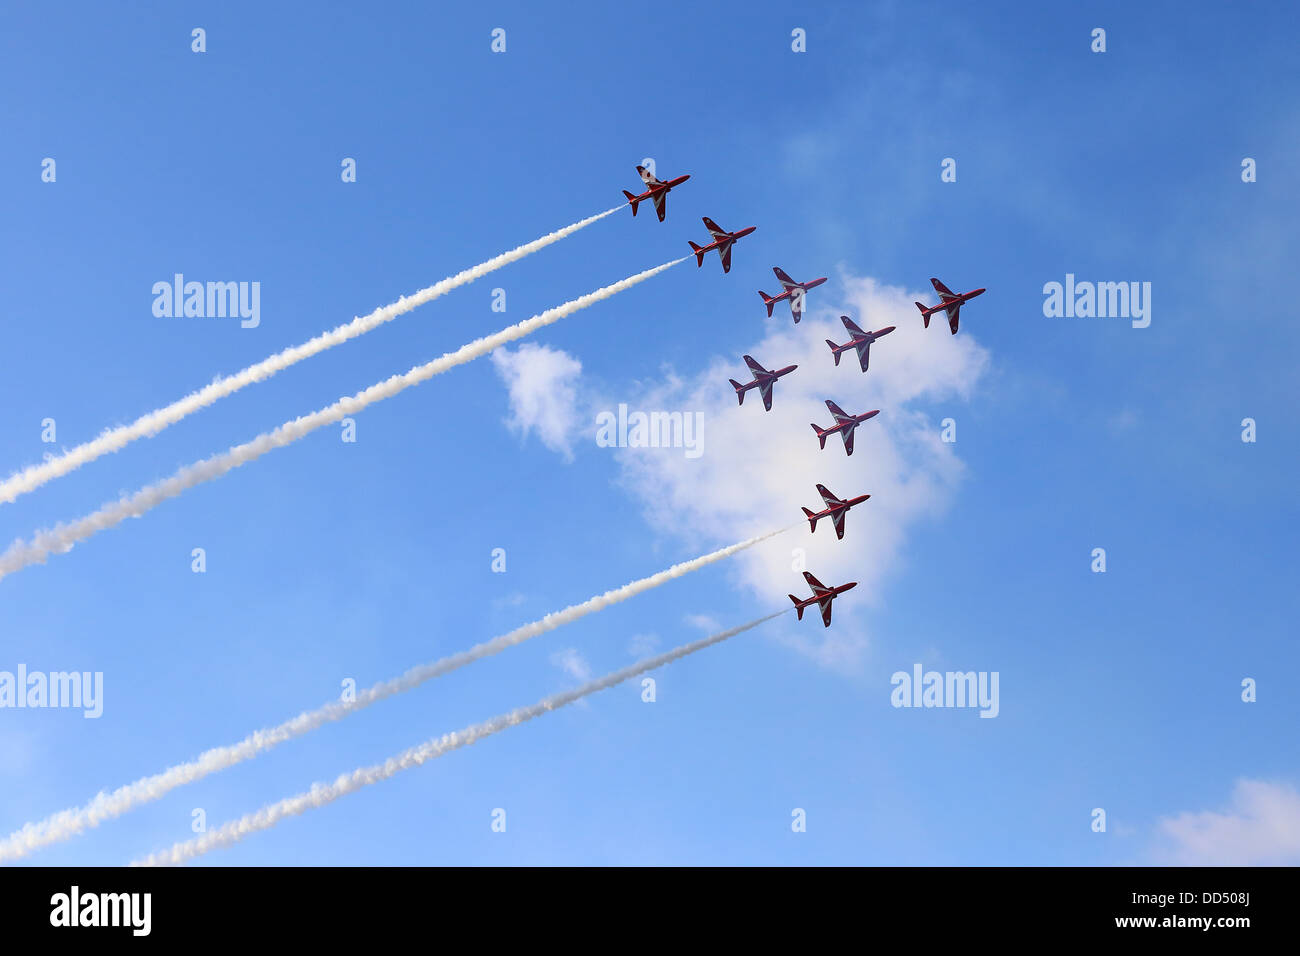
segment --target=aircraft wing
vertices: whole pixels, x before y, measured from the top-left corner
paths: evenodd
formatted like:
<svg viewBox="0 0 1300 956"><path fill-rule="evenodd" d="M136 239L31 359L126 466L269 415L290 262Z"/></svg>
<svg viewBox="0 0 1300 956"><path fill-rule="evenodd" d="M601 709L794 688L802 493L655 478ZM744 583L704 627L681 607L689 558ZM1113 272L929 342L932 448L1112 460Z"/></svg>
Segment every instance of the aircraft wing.
<svg viewBox="0 0 1300 956"><path fill-rule="evenodd" d="M858 326L847 316L841 316L841 320L845 327L852 335L857 336L865 335L864 331Z"/></svg>
<svg viewBox="0 0 1300 956"><path fill-rule="evenodd" d="M729 234L708 217L706 216L701 218L704 224L715 240L727 237Z"/></svg>
<svg viewBox="0 0 1300 956"><path fill-rule="evenodd" d="M667 190L654 191L651 196L659 221L663 223L666 213L666 200Z"/></svg>
<svg viewBox="0 0 1300 956"><path fill-rule="evenodd" d="M820 595L825 593L829 590L808 571L804 571L803 575L806 581L813 590L815 595Z"/></svg>
<svg viewBox="0 0 1300 956"><path fill-rule="evenodd" d="M768 379L759 384L760 392L764 404L765 410L770 411L772 406L773 380Z"/></svg>
<svg viewBox="0 0 1300 956"><path fill-rule="evenodd" d="M637 170L643 181L648 187L652 187L662 185L662 182L655 177L649 170L642 166L636 166Z"/></svg>
<svg viewBox="0 0 1300 956"><path fill-rule="evenodd" d="M724 272L728 273L731 266L732 243L728 242L719 250Z"/></svg>
<svg viewBox="0 0 1300 956"><path fill-rule="evenodd" d="M801 318L803 310L804 289L796 285L790 292L789 301L794 322L798 323Z"/></svg>
<svg viewBox="0 0 1300 956"><path fill-rule="evenodd" d="M767 370L759 363L749 355L744 355L743 358L750 370L756 374L769 374Z"/></svg>
<svg viewBox="0 0 1300 956"><path fill-rule="evenodd" d="M829 508L842 503L827 487L821 484L817 484L816 487L823 499L825 505Z"/></svg>
<svg viewBox="0 0 1300 956"><path fill-rule="evenodd" d="M841 432L843 439L846 455L852 455L854 446L855 425L850 427Z"/></svg>
<svg viewBox="0 0 1300 956"><path fill-rule="evenodd" d="M936 278L932 278L931 281L935 290L945 302L957 297L952 291Z"/></svg>
<svg viewBox="0 0 1300 956"><path fill-rule="evenodd" d="M870 347L872 343L868 340L856 345L856 349L862 372L868 371Z"/></svg>
<svg viewBox="0 0 1300 956"><path fill-rule="evenodd" d="M825 400L825 403L837 422L838 423L849 420L852 417L846 413L835 403L831 400Z"/></svg>
<svg viewBox="0 0 1300 956"><path fill-rule="evenodd" d="M773 272L785 290L789 291L800 285L781 269L778 267L773 267Z"/></svg>
<svg viewBox="0 0 1300 956"><path fill-rule="evenodd" d="M832 519L837 536L837 539L842 539L844 535L845 525L845 520L847 509L842 509L832 514Z"/></svg>
<svg viewBox="0 0 1300 956"><path fill-rule="evenodd" d="M829 627L831 622L833 598L829 597L819 601L823 622L825 627Z"/></svg>
<svg viewBox="0 0 1300 956"><path fill-rule="evenodd" d="M946 309L951 333L955 335L958 331L959 315L961 304L960 303L950 306Z"/></svg>

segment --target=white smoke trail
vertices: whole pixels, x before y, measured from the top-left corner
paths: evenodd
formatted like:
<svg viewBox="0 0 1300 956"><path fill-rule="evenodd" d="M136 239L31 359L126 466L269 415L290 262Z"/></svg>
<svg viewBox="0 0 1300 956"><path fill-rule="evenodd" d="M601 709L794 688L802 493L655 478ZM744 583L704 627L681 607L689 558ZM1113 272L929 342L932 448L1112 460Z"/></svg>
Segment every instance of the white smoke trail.
<svg viewBox="0 0 1300 956"><path fill-rule="evenodd" d="M77 542L132 517L139 517L162 502L198 484L218 478L276 448L290 444L317 429L355 414L373 403L391 397L409 387L469 361L639 283L685 260L686 256L642 272L551 309L468 344L455 351L336 402L326 408L288 422L226 452L184 467L166 480L144 488L81 519L38 532L29 542L16 541L0 557L0 579L33 563L43 563L51 553L65 553Z"/></svg>
<svg viewBox="0 0 1300 956"><path fill-rule="evenodd" d="M341 775L331 784L314 784L309 791L270 805L190 841L176 844L169 850L156 853L131 864L149 866L179 864L215 849L227 847L256 832L270 828L287 817L324 806L363 787L378 783L406 770L524 722L730 638L788 612L778 611L756 620L678 647L587 683L577 688L550 696L530 706L523 707L411 748L382 763Z"/></svg>
<svg viewBox="0 0 1300 956"><path fill-rule="evenodd" d="M469 649L411 669L401 676L374 685L359 693L352 702L334 701L270 728L257 731L236 744L210 749L195 759L112 791L99 794L83 807L62 811L36 823L29 823L0 843L0 861L16 860L44 846L60 842L161 797L172 790L249 759L265 751L386 698L409 691L433 679L657 587L669 581L722 560L782 532L787 528L763 534L687 561L551 614Z"/></svg>
<svg viewBox="0 0 1300 956"><path fill-rule="evenodd" d="M152 436L189 415L247 386L263 380L296 363L365 333L444 294L525 257L621 209L621 205L577 222L490 259L390 304L319 335L303 344L285 349L231 376L222 378L164 407L144 415L130 424L106 430L99 436L41 464L25 467L0 483L0 503L7 503L106 454L118 451L134 440Z"/></svg>

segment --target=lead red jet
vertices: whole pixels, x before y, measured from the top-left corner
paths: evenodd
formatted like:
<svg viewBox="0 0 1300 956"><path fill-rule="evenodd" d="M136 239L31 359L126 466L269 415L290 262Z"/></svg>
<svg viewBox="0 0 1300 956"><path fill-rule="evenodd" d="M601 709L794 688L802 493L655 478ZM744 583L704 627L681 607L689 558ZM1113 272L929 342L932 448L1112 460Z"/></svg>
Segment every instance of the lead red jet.
<svg viewBox="0 0 1300 956"><path fill-rule="evenodd" d="M816 513L805 507L801 509L810 522L811 530L814 534L817 521L823 517L831 517L838 539L842 539L845 531L845 516L852 506L862 503L870 498L870 494L865 494L846 500L839 499L822 484L817 484L816 488L821 495L826 506L825 510Z"/></svg>
<svg viewBox="0 0 1300 956"><path fill-rule="evenodd" d="M955 293L948 289L938 278L931 278L931 282L936 292L940 295L941 303L933 307L928 307L919 302L914 303L922 313L925 328L928 328L930 316L935 313L941 311L946 311L951 334L955 335L958 330L959 312L962 305L966 302L984 293L987 289L981 288L965 293Z"/></svg>
<svg viewBox="0 0 1300 956"><path fill-rule="evenodd" d="M895 326L889 326L873 332L866 332L860 328L847 316L841 316L841 320L851 336L851 340L843 345L838 345L829 339L825 340L834 355L834 364L838 366L842 352L852 348L856 348L862 372L868 371L870 346L878 339L895 330Z"/></svg>
<svg viewBox="0 0 1300 956"><path fill-rule="evenodd" d="M638 165L636 168L647 188L645 192L639 195L634 195L626 190L622 190L631 206L634 218L637 213L638 204L642 201L649 199L653 202L660 222L664 222L666 211L666 196L672 188L685 182L690 178L689 174L680 176L666 182L659 180L644 167Z"/></svg>
<svg viewBox="0 0 1300 956"><path fill-rule="evenodd" d="M748 390L755 387L759 388L765 409L770 411L772 406L772 394L773 386L776 380L796 369L798 365L793 365L774 371L767 370L748 354L742 357L753 373L753 381L743 385L733 379L729 380L736 392L739 404L743 405L744 394Z"/></svg>
<svg viewBox="0 0 1300 956"><path fill-rule="evenodd" d="M701 247L693 242L688 241L697 259L697 266L702 266L705 253L716 248L719 253L724 272L729 272L731 261L731 247L737 240L746 236L755 231L756 227L752 226L733 233L723 230L707 216L701 218L704 224L711 234L714 241L708 245Z"/></svg>
<svg viewBox="0 0 1300 956"><path fill-rule="evenodd" d="M858 582L851 582L832 588L828 588L819 581L808 571L802 572L813 593L811 598L801 600L792 594L788 595L796 607L798 620L802 620L803 609L815 603L820 607L824 626L829 628L831 620L831 607L833 599L837 596L855 587Z"/></svg>
<svg viewBox="0 0 1300 956"><path fill-rule="evenodd" d="M874 410L855 416L844 412L837 404L830 400L824 402L836 420L836 424L826 429L822 429L814 423L810 425L818 436L821 448L824 449L827 437L838 432L842 435L846 454L852 456L854 444L854 431L858 425L874 417L879 414L879 410Z"/></svg>
<svg viewBox="0 0 1300 956"><path fill-rule="evenodd" d="M799 323L803 310L804 293L828 281L826 277L822 277L800 283L794 280L779 267L773 267L773 271L785 291L772 298L760 289L758 293L766 304L768 318L772 317L774 304L788 298L795 324Z"/></svg>

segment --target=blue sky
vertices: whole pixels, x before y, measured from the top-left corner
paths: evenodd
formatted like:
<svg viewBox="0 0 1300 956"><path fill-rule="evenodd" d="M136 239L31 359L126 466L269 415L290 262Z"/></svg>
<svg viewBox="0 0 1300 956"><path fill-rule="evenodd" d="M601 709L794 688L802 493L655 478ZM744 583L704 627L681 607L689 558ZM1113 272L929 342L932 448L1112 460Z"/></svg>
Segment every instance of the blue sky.
<svg viewBox="0 0 1300 956"><path fill-rule="evenodd" d="M795 546L864 584L837 602L833 628L788 616L666 668L653 705L627 684L205 856L205 864L1117 864L1185 861L1300 862L1296 747L1295 651L1297 326L1286 303L1295 260L1299 131L1293 5L1085 4L758 4L618 6L494 4L434 12L423 3L270 10L259 4L8 5L0 21L7 312L0 443L6 473L42 459L44 418L67 448L334 325L615 203L647 156L664 178L689 172L663 223L624 212L0 508L9 541L81 515L195 461L537 312L672 258L705 237L699 216L759 230L736 246L731 274L688 262L531 337L538 346L456 369L361 413L354 444L329 427L0 582L0 669L103 671L104 716L92 721L71 710L0 710L0 830L6 832L332 699L345 677L366 686L682 560L796 519L814 494L801 469L824 464L841 495L874 492L850 517L844 542L796 529L775 547L706 569L360 713L28 858L34 864L119 864L189 837L195 807L214 825L432 737L576 684L567 659L601 674L663 649L777 609L804 585L786 564ZM704 414L704 454L597 447L592 413L618 405ZM261 282L261 323L154 317L150 287L180 271L192 279ZM890 675L913 667L1000 673L1000 713L891 707ZM1083 279L1152 283L1152 322L1043 316L1044 283ZM833 366L817 332L845 310L875 329L894 311L910 324L873 349L871 372ZM827 396L853 411L882 407L851 460L808 435L804 406ZM933 277L990 291L963 311L960 335L921 325L911 302ZM735 405L726 382L749 350L770 367L797 360L770 413ZM797 328L782 305L766 320L755 289L773 291L772 264L798 277L830 275ZM542 383L562 351L566 400L531 417L510 398L504 361ZM946 417L957 420L957 442L936 445ZM342 158L357 159L357 183L340 182ZM957 159L957 182L940 182L943 158ZM192 28L206 29L207 52L190 52ZM207 573L190 572L194 547L206 549ZM1258 702L1241 702L1242 679L1258 682ZM791 832L792 809L807 811L807 833Z"/></svg>

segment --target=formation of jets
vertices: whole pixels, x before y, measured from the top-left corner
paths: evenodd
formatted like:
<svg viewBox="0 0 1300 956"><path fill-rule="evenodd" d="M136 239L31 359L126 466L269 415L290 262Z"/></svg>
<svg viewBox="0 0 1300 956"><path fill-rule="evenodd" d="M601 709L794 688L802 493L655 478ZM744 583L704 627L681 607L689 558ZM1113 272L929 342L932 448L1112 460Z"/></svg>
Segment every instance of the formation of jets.
<svg viewBox="0 0 1300 956"><path fill-rule="evenodd" d="M840 316L850 339L842 345L826 339L837 368L844 352L855 349L862 373L868 372L871 345L895 330L895 325L868 332L860 327L848 316ZM798 283L779 267L772 268L784 291L774 297L758 291L770 319L776 304L787 299L795 325L801 320L806 292L827 282L825 276ZM922 315L924 327L928 329L932 314L945 312L952 335L957 334L961 305L987 291L983 288L955 294L937 278L930 280L941 301L934 307L915 302ZM825 428L811 424L823 450L829 436L840 433L847 457L853 454L855 428L879 414L879 409L852 416L829 399L825 402L836 423ZM752 373L752 381L743 384L733 379L729 380L742 406L747 390L758 388L765 410L771 410L774 382L798 368L794 365L769 371L748 354L742 358ZM826 507L817 513L806 507L801 509L815 534L818 519L830 517L839 541L845 534L845 517L852 507L872 497L868 494L840 500L822 484L816 485ZM639 196L623 190L635 217L639 202L652 200L660 221L665 221L667 192L690 178L688 174L664 182L640 165L636 168L646 188ZM732 245L755 230L754 225L733 233L722 229L709 217L702 219L713 240L705 246L689 243L700 267L707 252L717 250L725 274L730 272ZM802 572L813 593L810 598L801 599L790 593L800 621L806 608L816 603L820 609L824 626L829 628L833 598L855 587L856 581L828 588L809 572Z"/></svg>

